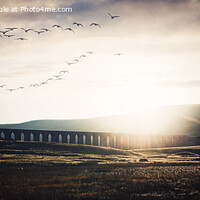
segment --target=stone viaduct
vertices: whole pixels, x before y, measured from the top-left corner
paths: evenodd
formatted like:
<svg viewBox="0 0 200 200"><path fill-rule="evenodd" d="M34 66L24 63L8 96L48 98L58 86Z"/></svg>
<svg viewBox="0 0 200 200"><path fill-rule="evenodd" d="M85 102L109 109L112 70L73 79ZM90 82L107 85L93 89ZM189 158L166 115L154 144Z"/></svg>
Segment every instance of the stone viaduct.
<svg viewBox="0 0 200 200"><path fill-rule="evenodd" d="M110 147L124 149L130 149L151 148L168 147L181 146L196 145L200 145L200 137L191 137L184 135L153 135L145 136L147 135L122 134L112 133L90 132L86 132L64 131L34 130L16 129L6 129L0 128L0 137L7 140L31 141L48 142L52 142L72 144L78 144L99 146Z"/></svg>

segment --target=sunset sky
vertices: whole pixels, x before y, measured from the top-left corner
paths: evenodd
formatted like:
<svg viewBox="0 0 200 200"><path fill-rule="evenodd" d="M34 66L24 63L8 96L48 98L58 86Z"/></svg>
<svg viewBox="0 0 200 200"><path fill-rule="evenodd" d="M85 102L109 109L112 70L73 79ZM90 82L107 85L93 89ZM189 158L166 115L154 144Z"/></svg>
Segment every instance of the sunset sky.
<svg viewBox="0 0 200 200"><path fill-rule="evenodd" d="M29 1L7 0L0 2L0 8L4 6L10 8L15 7L19 8L23 6L32 7L64 8L65 7L72 8L72 12L66 13L42 13L0 12L0 31L4 31L10 27L18 27L19 29L5 33L16 35L9 38L0 33L0 81L0 86L6 84L0 90L0 123L7 123L20 122L38 119L63 119L82 118L127 113L156 106L184 104L200 104L200 0L194 0L67 0L42 0ZM54 75L58 74L61 70L69 70L63 76L63 80L49 81L47 85L39 87L29 87L30 85L43 82ZM46 32L39 35L32 31L26 33L19 28L30 28L38 31L42 28L48 28L52 32ZM69 66L65 61L71 62L75 59L79 59L82 54L88 55L75 64ZM51 28L55 23L65 28L71 27L75 33L68 30L64 31L58 28ZM121 16L112 20L107 13ZM23 89L11 92L7 89L25 87ZM81 23L84 27L73 25L73 21ZM18 41L19 36L29 40ZM89 25L97 22L101 27ZM96 52L90 55L88 51ZM116 55L121 52L120 56Z"/></svg>

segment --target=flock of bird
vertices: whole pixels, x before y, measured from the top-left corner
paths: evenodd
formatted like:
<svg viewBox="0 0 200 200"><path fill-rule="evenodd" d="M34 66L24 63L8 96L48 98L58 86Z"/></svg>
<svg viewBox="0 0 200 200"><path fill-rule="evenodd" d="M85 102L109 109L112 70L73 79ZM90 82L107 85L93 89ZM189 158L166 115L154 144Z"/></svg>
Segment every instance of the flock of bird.
<svg viewBox="0 0 200 200"><path fill-rule="evenodd" d="M53 81L58 81L65 80L64 78L64 74L69 73L70 73L68 68L64 70L60 70L58 73L53 75L49 77L44 81L37 83L33 83L28 86L29 88L34 87L32 88L44 86L48 84ZM94 54L96 52L91 51L87 51L86 53L85 51L85 54L80 55L78 58L74 59L71 61L70 62L65 60L65 62L68 66L77 64L79 62L84 58L86 58L90 55ZM28 87L22 86L15 88L7 88L6 90L11 92L21 90L26 88ZM6 88L6 84L2 84L4 85L0 85L0 87L1 89ZM123 54L121 53L118 53L114 54L114 56L120 56Z"/></svg>
<svg viewBox="0 0 200 200"><path fill-rule="evenodd" d="M5 30L4 31L0 31L3 35L0 35L0 37L9 37L7 38L15 37L15 35L13 34L7 34L10 33L13 31L20 29L27 33L31 31L32 31L38 34L38 35L42 34L46 32L51 32L51 30L47 28L42 28L38 31L35 30L31 28L25 29L26 28L8 27L10 28L5 28ZM40 87L46 85L52 81L57 81L64 80L64 77L63 77L65 73L69 73L69 70L60 70L58 74L55 74L50 77L46 80L42 82L38 83L33 83L28 86L29 87ZM70 62L69 61L65 61L65 62L68 66L76 64L83 58L89 57L87 56L95 53L92 51L88 51L78 57ZM0 89L4 89L5 88L6 90L11 92L25 89L26 88L25 86L21 86L16 88L6 88L6 84L2 84L1 86L0 84ZM65 28L64 28L61 26L56 24L51 27L53 28L58 28L64 31L66 30L71 31L74 33L75 33L73 29L69 27ZM84 27L83 24L76 22L74 22L73 25L76 26ZM91 26L97 26L100 28L101 28L100 24L94 22L89 25ZM22 40L20 41L28 40L27 38L21 37L17 37L19 38L15 38L15 40ZM107 14L113 19L120 17L121 16L114 16L109 13ZM121 53L117 53L114 55L118 56L122 55Z"/></svg>
<svg viewBox="0 0 200 200"><path fill-rule="evenodd" d="M1 31L0 32L1 33L0 36L1 38L5 37L9 38L16 38L13 40L24 41L28 40L27 38L23 37L14 37L17 36L11 33L16 30L21 30L25 32L23 33L34 32L39 35L47 32L51 32L52 31L48 28L42 28L39 30L35 30L31 28L25 29L26 28L10 27L9 28L5 28L5 30ZM51 26L53 27L51 28L56 28L60 29L64 31L70 31L74 33L76 32L70 27L64 28L62 26L55 24ZM97 27L101 28L101 25L98 23L93 22L93 23L90 24L90 27L94 26ZM76 22L75 23L74 21L73 26L84 27L83 24ZM108 14L112 20L121 16L114 16L109 13Z"/></svg>
<svg viewBox="0 0 200 200"><path fill-rule="evenodd" d="M30 87L40 87L48 84L52 81L59 81L64 80L64 74L69 73L70 73L68 69L64 69L66 70L60 70L58 73L51 76L47 78L48 79L39 83L33 83L28 86L28 87L32 88ZM82 57L83 58L89 57L87 56L95 53L91 51L87 51L89 52L84 52L86 53L79 56L79 57L71 61L70 62L65 60L65 62L68 66L76 64L81 61ZM13 88L7 88L6 90L11 92L21 90L27 88L24 86L19 86L21 87ZM4 85L0 85L0 88L6 88L6 84L2 84Z"/></svg>

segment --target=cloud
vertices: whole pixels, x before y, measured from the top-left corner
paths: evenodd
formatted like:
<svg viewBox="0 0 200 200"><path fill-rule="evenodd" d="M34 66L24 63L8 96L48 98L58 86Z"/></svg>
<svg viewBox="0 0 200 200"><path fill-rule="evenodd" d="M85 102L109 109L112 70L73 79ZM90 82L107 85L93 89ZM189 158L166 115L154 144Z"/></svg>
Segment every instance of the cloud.
<svg viewBox="0 0 200 200"><path fill-rule="evenodd" d="M127 85L137 86L148 87L161 87L178 88L200 88L200 80L181 81L173 80L170 80L166 81L154 81L138 82L132 81L134 82L128 81L127 80Z"/></svg>
<svg viewBox="0 0 200 200"><path fill-rule="evenodd" d="M5 5L10 6L31 6L62 7L72 7L73 11L72 13L19 13L15 14L11 13L6 14L2 14L2 23L10 23L14 21L17 23L35 23L41 21L60 23L69 23L73 18L88 21L93 19L102 22L109 19L106 12L110 12L121 16L122 17L118 20L120 24L120 29L125 31L125 33L134 33L138 31L139 33L148 31L149 33L153 32L165 34L169 34L175 32L181 32L186 30L191 31L197 29L200 21L200 4L199 0L151 0L153 1L145 0L97 0L80 0L76 1L74 0L66 1L62 0L54 1L50 0L40 1L39 0L33 1L16 1L9 1L5 1ZM115 27L115 32L120 31Z"/></svg>
<svg viewBox="0 0 200 200"><path fill-rule="evenodd" d="M26 61L30 66L34 65L36 59L49 59L54 57L59 60L61 57L65 58L65 52L74 51L81 48L79 43L86 47L110 49L107 46L113 45L112 38L119 38L119 46L116 39L114 46L119 49L123 48L128 51L134 56L139 58L146 57L153 57L157 60L155 56L168 57L163 61L170 62L171 52L175 55L180 51L182 56L189 56L190 46L197 42L196 38L200 33L198 26L200 17L199 6L199 1L185 0L177 0L173 1L169 0L151 0L98 0L81 0L77 1L73 0L67 1L62 0L54 1L50 0L40 1L23 1L4 1L11 5L21 5L26 3L33 6L68 6L73 8L73 14L62 14L30 13L13 15L11 14L2 21L2 27L13 26L23 27L27 28L30 27L38 30L42 27L46 27L50 28L55 22L65 27L72 26L75 30L76 34L52 28L52 32L39 36L34 33L25 34L21 30L15 31L21 35L30 39L25 42L20 42L3 38L0 38L2 47L0 51L1 57L0 64L6 67L6 60L9 66L9 60L11 60L14 68L19 66L15 66L15 59L24 60L24 52L26 52ZM98 22L102 25L101 29L92 28L88 26L93 20ZM83 29L73 26L72 22L79 21L85 25ZM116 20L111 20L107 12L114 14L120 15L120 18ZM140 67L141 69L146 63L141 62ZM199 46L195 52L199 55ZM98 38L91 42L91 38ZM88 40L82 43L81 39ZM133 64L137 67L137 61ZM172 62L172 68L176 63ZM104 39L106 38L110 38L109 41ZM152 71L151 66L148 70ZM42 55L37 57L33 55Z"/></svg>
<svg viewBox="0 0 200 200"><path fill-rule="evenodd" d="M191 81L169 81L163 82L159 84L160 86L173 87L185 87L183 88L187 87L186 88L190 87L194 88L192 87L200 87L200 80L193 80Z"/></svg>
<svg viewBox="0 0 200 200"><path fill-rule="evenodd" d="M86 12L96 9L95 4L91 1L79 1L75 2L70 5L73 9L74 12L78 12L80 15L82 12Z"/></svg>

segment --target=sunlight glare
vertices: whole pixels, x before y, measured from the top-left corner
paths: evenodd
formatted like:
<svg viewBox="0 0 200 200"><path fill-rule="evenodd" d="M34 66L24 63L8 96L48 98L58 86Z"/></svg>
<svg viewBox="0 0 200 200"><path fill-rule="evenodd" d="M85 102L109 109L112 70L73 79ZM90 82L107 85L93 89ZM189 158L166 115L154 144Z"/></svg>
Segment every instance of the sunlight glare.
<svg viewBox="0 0 200 200"><path fill-rule="evenodd" d="M144 110L149 108L158 107L164 105L164 100L163 89L159 87L149 87L129 86L125 86L121 88L120 89L121 94L123 97L123 101L121 105L121 109L124 111L128 112L131 111Z"/></svg>

